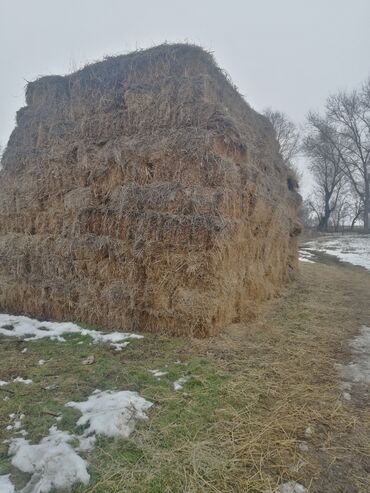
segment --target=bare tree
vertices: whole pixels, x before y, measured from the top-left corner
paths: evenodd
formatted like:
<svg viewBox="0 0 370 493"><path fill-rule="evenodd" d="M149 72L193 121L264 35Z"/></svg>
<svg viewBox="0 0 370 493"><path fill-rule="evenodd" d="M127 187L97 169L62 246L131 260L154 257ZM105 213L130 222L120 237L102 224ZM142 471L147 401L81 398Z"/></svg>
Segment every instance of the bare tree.
<svg viewBox="0 0 370 493"><path fill-rule="evenodd" d="M326 114L324 118L317 115L311 115L311 119L315 119L315 124L321 135L322 139L334 146L340 157L341 168L363 205L362 209L364 228L364 232L369 233L370 189L370 79L359 91L341 92L328 98L326 106Z"/></svg>
<svg viewBox="0 0 370 493"><path fill-rule="evenodd" d="M332 228L336 231L340 231L341 226L343 230L347 219L349 218L350 210L350 204L349 199L347 194L339 195L335 209L333 211L331 219Z"/></svg>
<svg viewBox="0 0 370 493"><path fill-rule="evenodd" d="M340 201L340 197L344 190L345 176L342 170L341 161L341 156L335 145L330 142L321 131L321 119L315 114L308 115L308 122L307 133L304 139L302 148L309 161L309 168L313 176L315 183L313 196L309 200L310 207L314 212L318 219L318 229L327 232L331 216L336 209Z"/></svg>
<svg viewBox="0 0 370 493"><path fill-rule="evenodd" d="M363 203L361 199L358 195L353 189L351 186L350 189L349 195L350 195L348 215L351 223L350 225L352 231L353 230L357 222L363 214Z"/></svg>
<svg viewBox="0 0 370 493"><path fill-rule="evenodd" d="M274 111L270 109L266 109L264 113L274 128L275 134L280 147L280 152L286 164L292 168L294 165L294 159L300 151L300 137L299 132L295 124L283 113L278 111Z"/></svg>
<svg viewBox="0 0 370 493"><path fill-rule="evenodd" d="M305 199L307 200L303 200L302 204L299 210L299 217L304 227L308 229L315 227L315 221L313 217L314 212L311 205L309 200Z"/></svg>

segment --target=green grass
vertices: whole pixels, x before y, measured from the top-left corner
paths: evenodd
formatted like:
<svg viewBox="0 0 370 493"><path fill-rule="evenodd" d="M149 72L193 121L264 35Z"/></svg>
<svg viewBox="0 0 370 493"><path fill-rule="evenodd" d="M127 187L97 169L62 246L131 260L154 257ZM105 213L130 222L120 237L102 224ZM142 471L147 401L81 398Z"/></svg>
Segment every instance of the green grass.
<svg viewBox="0 0 370 493"><path fill-rule="evenodd" d="M215 420L215 412L222 400L222 387L228 376L207 359L186 353L186 340L160 336L146 335L144 339L134 340L121 352L116 352L107 344L91 344L91 338L73 334L65 337L66 343L46 339L24 342L9 338L1 338L1 379L9 381L16 376L33 379L32 385L13 384L0 388L0 474L12 472L7 455L7 445L2 442L14 436L14 432L6 430L10 413L26 414L21 426L29 432L28 438L35 444L48 433L49 427L56 423L59 429L77 432L76 424L79 412L64 406L69 401L85 400L95 389L108 390L134 390L155 404L149 413L151 419L138 425L138 431L127 440L99 437L94 451L82 455L88 460L92 491L104 493L121 491L154 492L168 491L163 486L171 483L171 491L183 491L183 469L174 470L171 464L176 455L180 458L182 446L196 439L199 434L206 434L207 427ZM189 378L181 391L175 391L172 384L183 375ZM159 369L168 373L159 380L150 373L148 369ZM90 355L94 355L96 361L89 366L82 363ZM87 489L77 485L73 491L79 492ZM42 358L46 363L41 366L37 363ZM61 422L56 421L56 416L62 416ZM25 354L21 352L24 347L29 348ZM156 470L155 477L149 472ZM125 489L130 482L130 490ZM4 401L6 395L10 399Z"/></svg>

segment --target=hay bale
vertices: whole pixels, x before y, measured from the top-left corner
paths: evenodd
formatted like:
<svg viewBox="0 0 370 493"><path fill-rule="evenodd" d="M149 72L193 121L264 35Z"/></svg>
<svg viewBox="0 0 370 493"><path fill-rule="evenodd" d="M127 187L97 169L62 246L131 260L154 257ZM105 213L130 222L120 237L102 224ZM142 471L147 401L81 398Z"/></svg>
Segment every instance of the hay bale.
<svg viewBox="0 0 370 493"><path fill-rule="evenodd" d="M128 329L200 336L215 334L226 324L250 313L256 302L274 295L297 268L297 235L300 229L297 216L300 197L292 188L289 173L283 162L271 127L267 120L250 108L215 63L211 55L196 46L184 45L163 45L152 49L106 59L65 77L44 77L27 85L26 106L17 113L17 123L4 154L0 181L0 310L56 319L71 319L118 329Z"/></svg>

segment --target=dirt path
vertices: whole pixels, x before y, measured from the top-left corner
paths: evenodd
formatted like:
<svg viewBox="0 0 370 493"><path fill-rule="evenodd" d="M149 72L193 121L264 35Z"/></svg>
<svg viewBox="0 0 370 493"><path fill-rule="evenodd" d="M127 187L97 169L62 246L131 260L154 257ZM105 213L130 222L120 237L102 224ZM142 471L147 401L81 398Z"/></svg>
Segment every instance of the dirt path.
<svg viewBox="0 0 370 493"><path fill-rule="evenodd" d="M340 263L328 256L321 256L318 263L301 263L301 271L297 281L286 290L282 298L270 302L261 311L255 322L246 326L239 324L232 327L220 337L208 342L197 343L196 347L234 373L233 390L237 395L250 393L251 402L246 420L239 414L220 435L225 443L231 440L229 452L236 462L255 472L263 484L272 470L280 472L281 482L293 479L305 485L311 493L370 492L370 418L368 389L361 385L353 388L351 402L342 398L336 364L347 364L352 358L348 342L365 325L370 325L370 273L363 269ZM240 482L236 487L236 491L243 491L243 482L248 484L247 478L239 471ZM247 442L254 436L259 436L259 444ZM257 483L249 488L251 492L260 487ZM241 434L230 433L234 426Z"/></svg>

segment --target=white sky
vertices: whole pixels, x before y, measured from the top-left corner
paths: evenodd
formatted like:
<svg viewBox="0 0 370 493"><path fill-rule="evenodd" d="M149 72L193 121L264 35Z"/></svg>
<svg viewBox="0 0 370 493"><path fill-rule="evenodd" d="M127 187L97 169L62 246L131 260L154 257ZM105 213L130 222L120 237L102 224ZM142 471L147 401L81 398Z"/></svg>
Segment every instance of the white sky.
<svg viewBox="0 0 370 493"><path fill-rule="evenodd" d="M164 42L195 42L213 51L220 66L228 71L234 82L250 104L259 111L268 106L286 112L297 124L302 124L309 109L321 109L326 98L331 92L357 86L370 75L370 0L146 0L0 0L0 143L5 145L14 126L15 113L24 103L24 87L26 82L46 74L63 74L88 62L100 59L105 55L122 53ZM309 178L303 180L303 193L309 189Z"/></svg>

